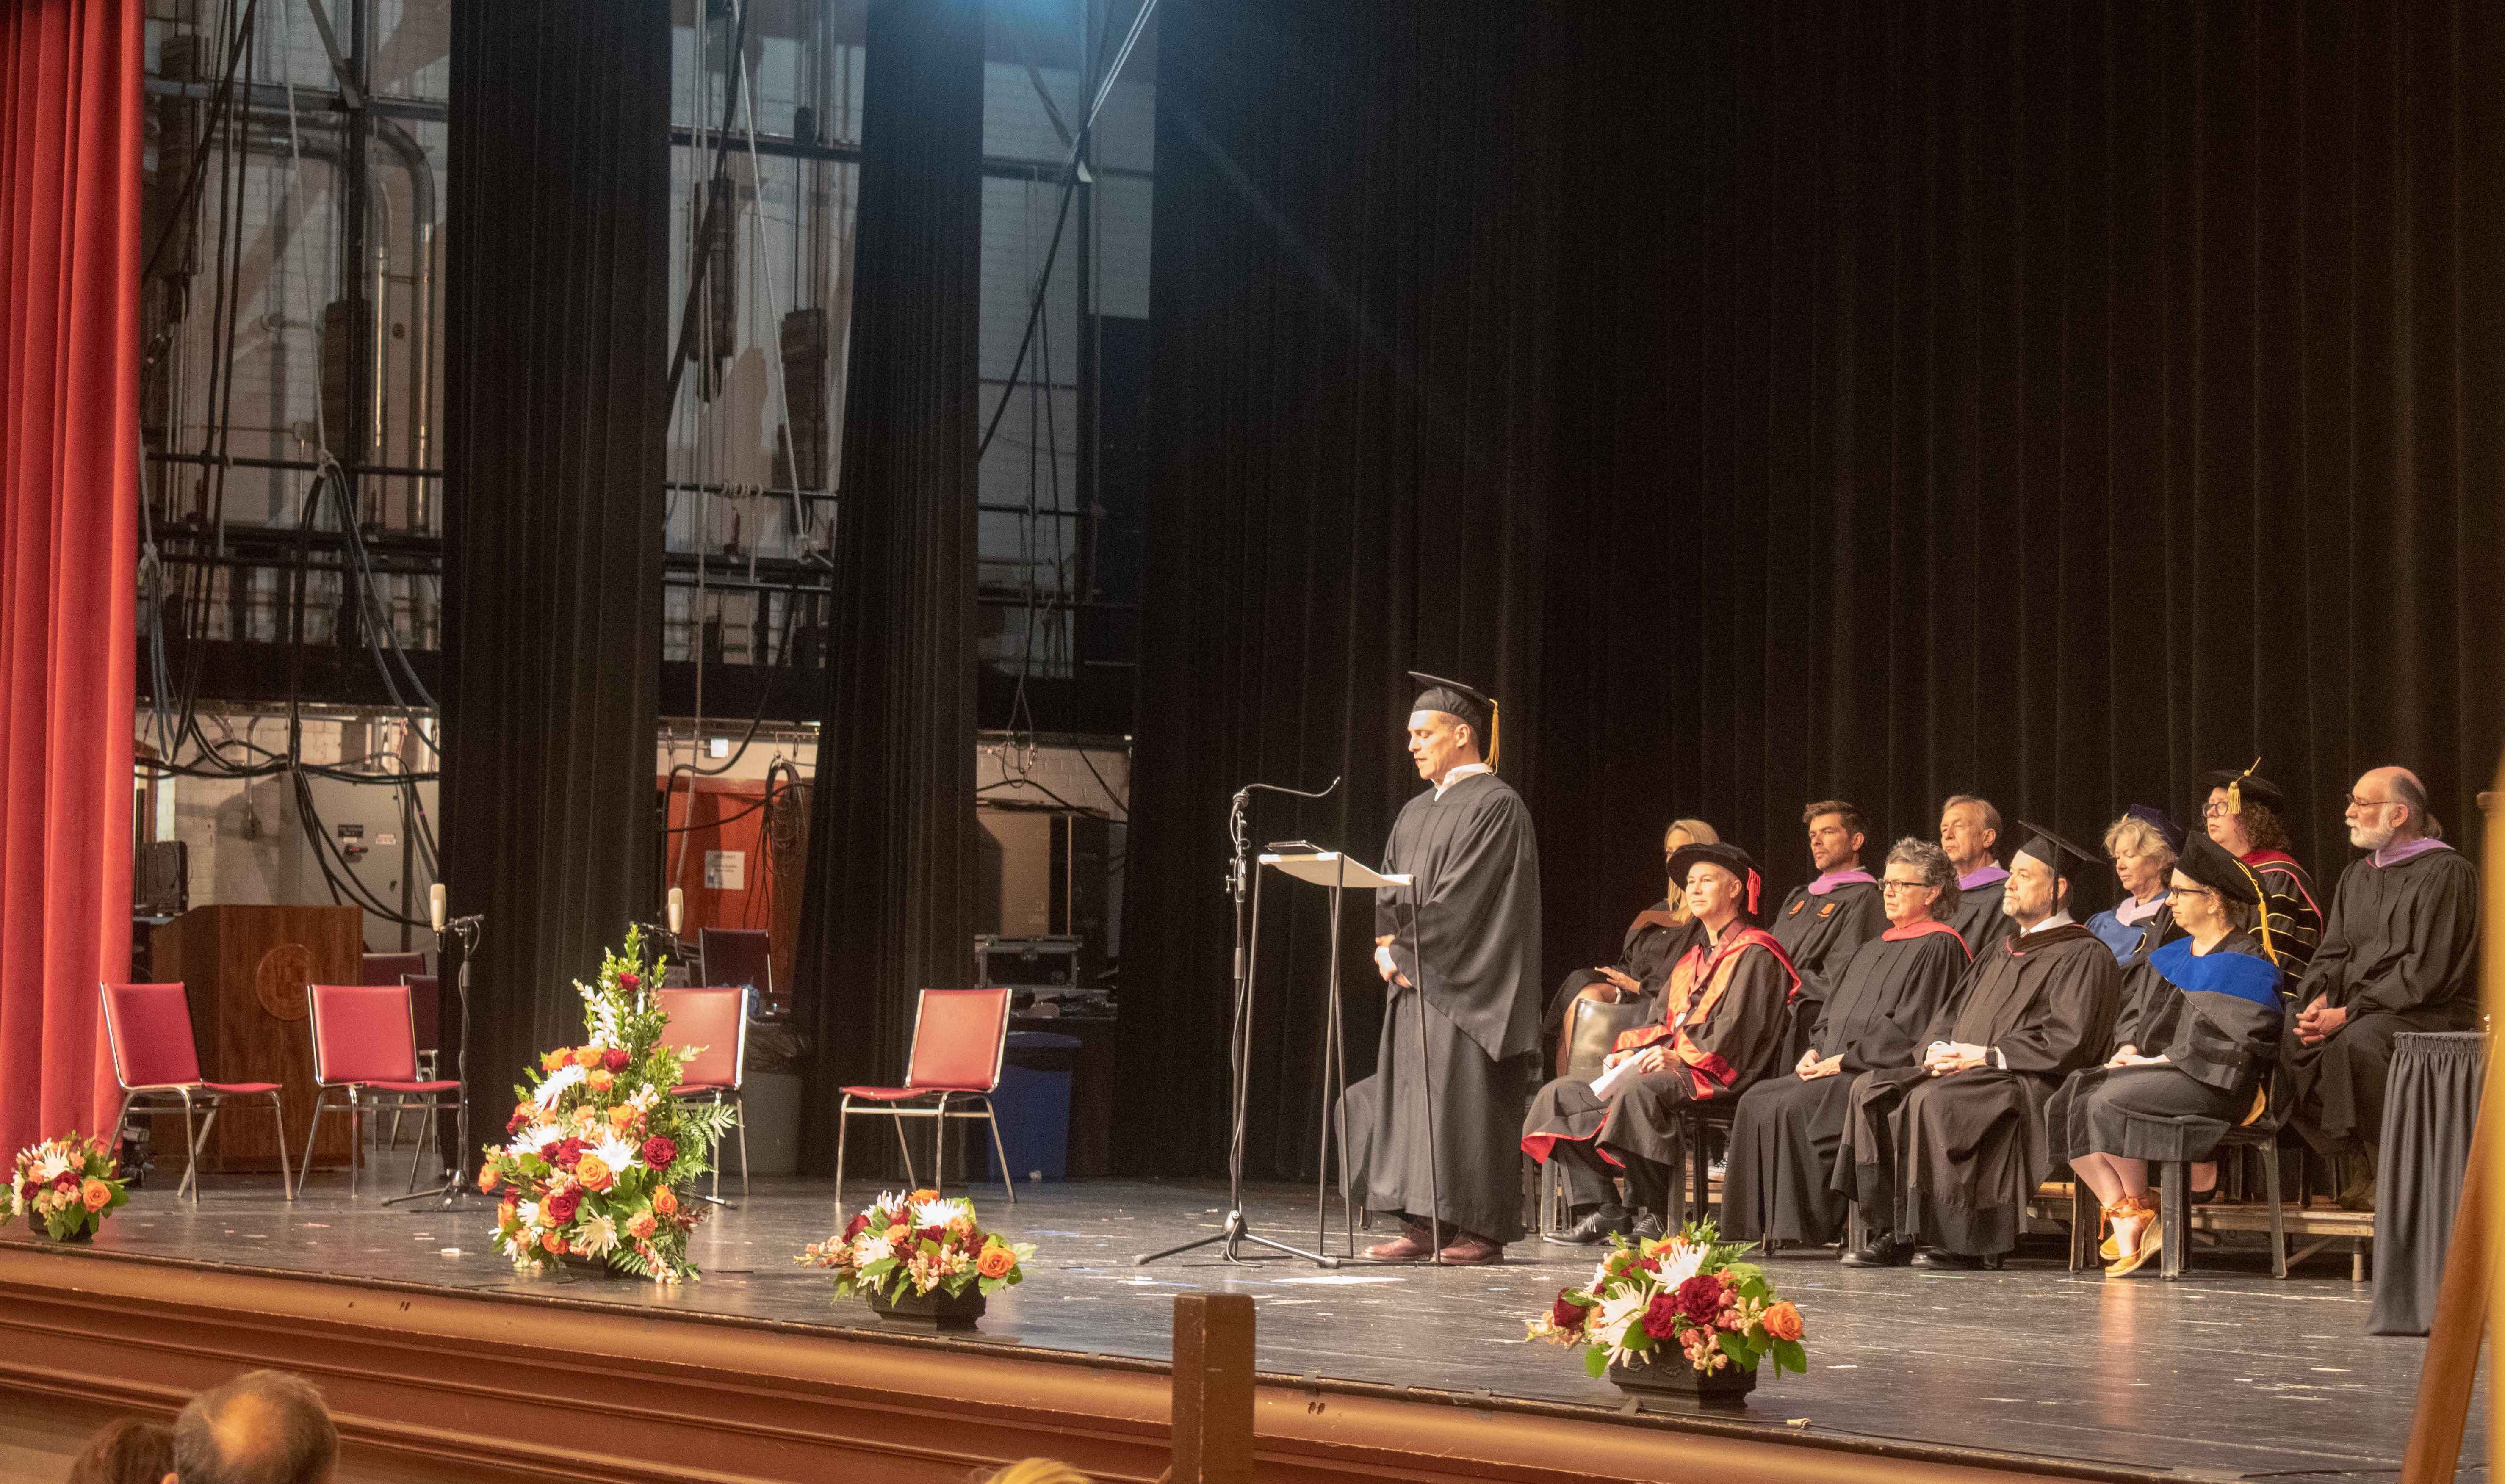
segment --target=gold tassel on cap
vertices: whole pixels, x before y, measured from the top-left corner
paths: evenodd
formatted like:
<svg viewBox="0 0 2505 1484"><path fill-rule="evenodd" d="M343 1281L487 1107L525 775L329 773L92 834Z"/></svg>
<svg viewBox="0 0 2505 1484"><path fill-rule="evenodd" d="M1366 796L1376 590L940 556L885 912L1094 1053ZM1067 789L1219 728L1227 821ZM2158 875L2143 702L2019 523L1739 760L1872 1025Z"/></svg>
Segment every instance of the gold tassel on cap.
<svg viewBox="0 0 2505 1484"><path fill-rule="evenodd" d="M2227 790L2227 813L2239 816L2242 813L2242 801L2240 784L2243 779L2254 775L2262 759L2257 756L2253 762L2229 784Z"/></svg>
<svg viewBox="0 0 2505 1484"><path fill-rule="evenodd" d="M1490 702L1491 723L1487 763L1492 772L1497 769L1500 746L1500 705L1491 697Z"/></svg>

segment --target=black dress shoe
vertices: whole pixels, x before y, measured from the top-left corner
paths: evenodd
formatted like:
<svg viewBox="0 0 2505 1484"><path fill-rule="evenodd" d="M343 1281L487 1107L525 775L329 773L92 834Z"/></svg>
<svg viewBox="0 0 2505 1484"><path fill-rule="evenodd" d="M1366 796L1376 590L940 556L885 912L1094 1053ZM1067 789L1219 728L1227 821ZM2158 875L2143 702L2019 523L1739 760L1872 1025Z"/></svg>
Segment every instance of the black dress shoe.
<svg viewBox="0 0 2505 1484"><path fill-rule="evenodd" d="M1632 1236L1639 1241L1658 1241L1666 1235L1664 1224L1658 1214L1648 1211L1643 1211L1637 1215L1632 1225Z"/></svg>
<svg viewBox="0 0 2505 1484"><path fill-rule="evenodd" d="M1912 1255L1911 1245L1882 1240L1863 1247L1849 1249L1841 1254L1839 1260L1845 1266L1862 1268L1904 1266Z"/></svg>
<svg viewBox="0 0 2505 1484"><path fill-rule="evenodd" d="M1588 1247L1605 1242L1611 1234L1627 1232L1629 1225L1628 1214L1620 1207L1597 1207L1569 1228L1543 1235L1542 1241L1556 1246Z"/></svg>
<svg viewBox="0 0 2505 1484"><path fill-rule="evenodd" d="M1911 1266L1933 1269L1966 1271L1981 1270L1987 1266L1987 1259L1979 1255L1956 1253L1938 1249L1924 1249L1911 1258Z"/></svg>

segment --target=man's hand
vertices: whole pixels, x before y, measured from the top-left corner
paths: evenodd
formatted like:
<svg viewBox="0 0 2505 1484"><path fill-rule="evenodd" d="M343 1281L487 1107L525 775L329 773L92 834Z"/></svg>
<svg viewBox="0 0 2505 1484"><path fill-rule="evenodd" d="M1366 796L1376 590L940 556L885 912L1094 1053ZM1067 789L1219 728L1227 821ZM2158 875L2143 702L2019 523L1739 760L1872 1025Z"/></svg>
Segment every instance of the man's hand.
<svg viewBox="0 0 2505 1484"><path fill-rule="evenodd" d="M2105 1065L2109 1068L2120 1068L2136 1064L2139 1059L2135 1044L2126 1043L2118 1048L2114 1054Z"/></svg>
<svg viewBox="0 0 2505 1484"><path fill-rule="evenodd" d="M2318 1000L2298 1020L2299 1041L2306 1045L2318 1044L2342 1029L2347 1021L2349 1013L2346 1007L2327 1007Z"/></svg>
<svg viewBox="0 0 2505 1484"><path fill-rule="evenodd" d="M1637 1070L1639 1074L1653 1074L1666 1070L1669 1064L1669 1050L1664 1044L1656 1044L1641 1051L1639 1056Z"/></svg>
<svg viewBox="0 0 2505 1484"><path fill-rule="evenodd" d="M1395 978L1397 971L1388 943L1378 943L1375 949L1374 958L1379 976L1388 982Z"/></svg>
<svg viewBox="0 0 2505 1484"><path fill-rule="evenodd" d="M1952 1042L1936 1048L1925 1057L1925 1070L1933 1077L1945 1076L1984 1066L1986 1057L1986 1048L1966 1043Z"/></svg>
<svg viewBox="0 0 2505 1484"><path fill-rule="evenodd" d="M1815 1058L1814 1053L1809 1059L1809 1064L1800 1073L1802 1079L1816 1079L1839 1075L1842 1070L1842 1054L1838 1054L1832 1057L1821 1060Z"/></svg>
<svg viewBox="0 0 2505 1484"><path fill-rule="evenodd" d="M1812 1077L1819 1059L1813 1048L1804 1051L1795 1066L1795 1073L1805 1078Z"/></svg>

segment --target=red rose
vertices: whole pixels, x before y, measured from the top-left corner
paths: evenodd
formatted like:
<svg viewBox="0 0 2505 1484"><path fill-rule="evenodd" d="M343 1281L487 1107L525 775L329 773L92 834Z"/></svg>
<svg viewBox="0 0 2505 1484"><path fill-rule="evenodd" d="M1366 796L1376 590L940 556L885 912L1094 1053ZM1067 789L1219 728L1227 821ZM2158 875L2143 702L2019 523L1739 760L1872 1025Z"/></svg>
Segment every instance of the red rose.
<svg viewBox="0 0 2505 1484"><path fill-rule="evenodd" d="M1655 1294L1641 1316L1641 1324L1645 1332L1656 1340L1667 1340L1675 1334L1679 1312L1676 1301L1671 1294Z"/></svg>
<svg viewBox="0 0 2505 1484"><path fill-rule="evenodd" d="M577 1215L582 1197L579 1189L569 1188L547 1196L546 1207L550 1219L555 1223L561 1225L571 1222Z"/></svg>
<svg viewBox="0 0 2505 1484"><path fill-rule="evenodd" d="M944 1246L946 1241L945 1227L937 1225L931 1225L923 1228L915 1234L916 1241L926 1241Z"/></svg>
<svg viewBox="0 0 2505 1484"><path fill-rule="evenodd" d="M76 1190L79 1186L79 1180L76 1174L65 1171L53 1180L53 1184L55 1189L66 1191Z"/></svg>
<svg viewBox="0 0 2505 1484"><path fill-rule="evenodd" d="M869 1224L869 1218L866 1212L859 1213L849 1221L842 1234L841 1241L848 1244L855 1240Z"/></svg>
<svg viewBox="0 0 2505 1484"><path fill-rule="evenodd" d="M552 1164L561 1169L573 1170L588 1148L584 1140L575 1137L567 1137L559 1143L552 1153L547 1156Z"/></svg>
<svg viewBox="0 0 2505 1484"><path fill-rule="evenodd" d="M632 1060L630 1054L626 1049L619 1047L611 1047L606 1050L603 1057L604 1067L613 1073L624 1071Z"/></svg>
<svg viewBox="0 0 2505 1484"><path fill-rule="evenodd" d="M675 1161L678 1151L674 1141L666 1136L655 1135L646 1140L641 1148L641 1156L647 1165L656 1171L666 1171Z"/></svg>
<svg viewBox="0 0 2505 1484"><path fill-rule="evenodd" d="M1562 1289L1552 1307L1550 1322L1559 1330L1572 1332L1582 1328L1589 1313L1588 1308L1571 1300L1568 1290Z"/></svg>
<svg viewBox="0 0 2505 1484"><path fill-rule="evenodd" d="M631 991L639 987L641 978L636 974L631 972L621 972L617 978L617 983L620 988Z"/></svg>
<svg viewBox="0 0 2505 1484"><path fill-rule="evenodd" d="M1673 1295L1668 1295L1675 1307L1675 1312L1699 1325L1711 1325L1723 1304L1724 1288L1719 1276L1700 1274L1683 1281Z"/></svg>

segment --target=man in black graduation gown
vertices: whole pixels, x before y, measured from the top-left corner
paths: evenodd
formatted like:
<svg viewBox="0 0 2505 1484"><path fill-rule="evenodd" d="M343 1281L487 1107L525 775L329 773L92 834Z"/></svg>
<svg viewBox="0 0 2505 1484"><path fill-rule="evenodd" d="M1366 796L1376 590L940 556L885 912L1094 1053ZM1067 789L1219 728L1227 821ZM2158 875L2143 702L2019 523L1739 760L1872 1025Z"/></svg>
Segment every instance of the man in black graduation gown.
<svg viewBox="0 0 2505 1484"><path fill-rule="evenodd" d="M1375 1075L1349 1087L1345 1103L1350 1178L1364 1206L1401 1219L1401 1234L1367 1251L1376 1261L1499 1262L1506 1243L1522 1235L1518 1120L1539 1042L1539 885L1533 824L1519 795L1495 773L1497 703L1471 689L1411 672L1424 687L1408 721L1408 750L1432 789L1411 798L1395 820L1386 849L1384 872L1412 875L1412 885L1377 891L1376 966L1390 992Z"/></svg>
<svg viewBox="0 0 2505 1484"><path fill-rule="evenodd" d="M2401 1032L2464 1030L2476 1025L2480 1011L2475 951L2479 901L2476 869L2469 860L2443 843L2423 787L2408 769L2382 766L2361 776L2349 796L2345 814L2352 846L2368 851L2344 871L2318 946L2294 994L2301 1010L2286 1027L2280 1054L2291 1097L2290 1122L2324 1154L2376 1153L2395 1036Z"/></svg>
<svg viewBox="0 0 2505 1484"><path fill-rule="evenodd" d="M1795 1018L1789 1051L1794 1058L1806 1047L1810 1032L1838 979L1863 943L1879 936L1887 927L1880 887L1859 862L1869 832L1865 817L1855 805L1842 800L1826 800L1807 805L1803 814L1813 865L1818 875L1790 894L1768 926L1800 977L1803 1006Z"/></svg>
<svg viewBox="0 0 2505 1484"><path fill-rule="evenodd" d="M1852 1200L1872 1237L1850 1260L1861 1264L1900 1261L1915 1242L1924 1246L1919 1264L1951 1269L1993 1265L2016 1245L2027 1203L2051 1166L2043 1108L2070 1073L2103 1060L2120 1005L2120 970L2110 951L2066 910L2071 887L2095 864L2086 852L2043 829L2023 825L2029 834L2003 882L2003 908L2018 930L1981 955L1925 1032L1922 1060L1910 1069L1867 1073L1856 1080L1834 1177L1836 1189Z"/></svg>
<svg viewBox="0 0 2505 1484"><path fill-rule="evenodd" d="M2001 826L2001 815L1990 801L1971 795L1956 795L1943 803L1939 842L1958 871L1958 904L1947 919L1958 932L1970 952L1980 959L1986 949L2012 933L2016 924L2003 912L2001 885L2009 873L1999 866L1994 852Z"/></svg>

